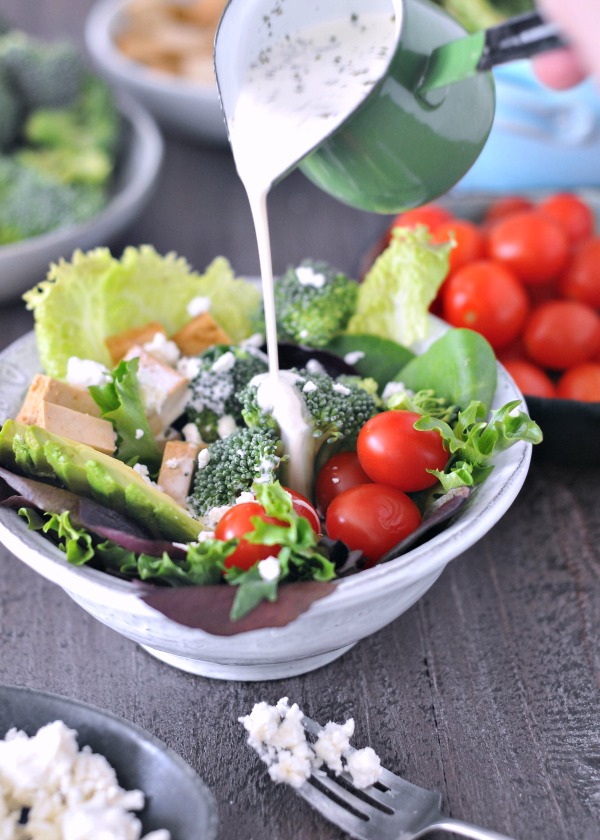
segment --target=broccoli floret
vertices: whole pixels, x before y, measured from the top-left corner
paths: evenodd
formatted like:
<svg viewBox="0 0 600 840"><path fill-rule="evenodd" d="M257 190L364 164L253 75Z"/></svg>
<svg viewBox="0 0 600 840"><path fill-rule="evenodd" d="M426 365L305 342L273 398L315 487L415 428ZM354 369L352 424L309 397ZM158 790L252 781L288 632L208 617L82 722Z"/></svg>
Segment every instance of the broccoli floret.
<svg viewBox="0 0 600 840"><path fill-rule="evenodd" d="M190 383L190 398L185 409L187 419L198 427L203 440L208 443L212 442L223 436L223 427L219 428L219 421L225 418L230 418L236 426L243 426L242 407L238 394L250 381L253 377L266 371L268 367L266 357L259 351L251 347L218 345L204 352L198 359L198 371Z"/></svg>
<svg viewBox="0 0 600 840"><path fill-rule="evenodd" d="M190 506L198 516L206 516L211 509L233 504L241 493L249 491L254 482L271 482L276 480L281 458L281 444L275 430L268 426L250 428L244 427L224 439L212 443L206 450L206 465L198 468L195 476L193 491L189 499Z"/></svg>
<svg viewBox="0 0 600 840"><path fill-rule="evenodd" d="M18 136L20 130L22 118L22 110L19 101L4 74L0 71L0 151L6 151L11 146Z"/></svg>
<svg viewBox="0 0 600 840"><path fill-rule="evenodd" d="M324 372L310 372L305 369L280 372L284 383L293 388L298 401L291 410L282 412L275 409L273 413L264 406L259 396L260 381L251 382L240 395L245 422L252 428L275 428L281 439L283 455L281 467L282 483L311 498L317 461L325 445L353 441L366 421L378 411L380 402L376 392L377 387L373 380L364 380L359 377L345 376L333 378ZM286 400L289 406L293 401Z"/></svg>
<svg viewBox="0 0 600 840"><path fill-rule="evenodd" d="M0 157L0 244L6 244L46 233L59 227L63 227L82 222L97 214L104 205L106 200L104 190L92 185L63 185L7 157Z"/></svg>
<svg viewBox="0 0 600 840"><path fill-rule="evenodd" d="M19 158L24 165L34 168L64 183L83 183L102 184L107 182L113 171L115 154L120 136L120 118L115 106L109 89L99 78L87 75L80 95L68 107L36 109L26 118L23 128L23 136L29 146L19 152Z"/></svg>
<svg viewBox="0 0 600 840"><path fill-rule="evenodd" d="M72 44L65 42L50 44L43 43L17 30L11 30L0 37L0 67L15 90L23 106L27 109L63 107L73 101L81 90L85 73L85 65L77 48Z"/></svg>
<svg viewBox="0 0 600 840"><path fill-rule="evenodd" d="M298 267L290 267L275 285L275 304L279 336L282 341L289 341L314 347L323 347L338 333L344 329L355 309L358 290L358 284L347 276L323 262L303 260Z"/></svg>

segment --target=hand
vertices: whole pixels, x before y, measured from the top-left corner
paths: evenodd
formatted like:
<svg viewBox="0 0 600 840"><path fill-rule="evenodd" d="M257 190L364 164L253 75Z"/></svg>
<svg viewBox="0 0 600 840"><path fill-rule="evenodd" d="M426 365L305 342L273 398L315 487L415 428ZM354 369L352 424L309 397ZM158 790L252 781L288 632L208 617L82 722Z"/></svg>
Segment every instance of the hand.
<svg viewBox="0 0 600 840"><path fill-rule="evenodd" d="M600 41L600 17L597 0L574 0L568 5L562 0L537 0L540 11L559 25L570 44L569 49L555 51L538 56L534 61L534 69L539 79L549 86L559 90L571 87L582 81L588 75L593 75L600 86L600 55L598 48Z"/></svg>

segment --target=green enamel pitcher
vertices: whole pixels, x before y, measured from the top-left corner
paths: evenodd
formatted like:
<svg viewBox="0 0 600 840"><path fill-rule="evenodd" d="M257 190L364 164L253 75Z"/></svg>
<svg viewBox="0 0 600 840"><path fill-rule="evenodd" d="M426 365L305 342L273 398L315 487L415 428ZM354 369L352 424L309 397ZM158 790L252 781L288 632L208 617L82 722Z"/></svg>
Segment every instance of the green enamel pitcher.
<svg viewBox="0 0 600 840"><path fill-rule="evenodd" d="M491 129L495 111L495 92L492 74L488 70L495 64L529 55L561 45L559 34L535 14L521 16L491 29L470 35L440 7L425 0L352 0L351 9L348 0L230 0L223 14L215 40L215 71L225 119L233 113L241 81L241 56L248 55L249 45L346 14L366 12L394 13L397 19L396 42L385 72L360 103L335 130L294 164L317 186L346 204L368 211L393 213L429 202L448 191L464 176L480 154Z"/></svg>

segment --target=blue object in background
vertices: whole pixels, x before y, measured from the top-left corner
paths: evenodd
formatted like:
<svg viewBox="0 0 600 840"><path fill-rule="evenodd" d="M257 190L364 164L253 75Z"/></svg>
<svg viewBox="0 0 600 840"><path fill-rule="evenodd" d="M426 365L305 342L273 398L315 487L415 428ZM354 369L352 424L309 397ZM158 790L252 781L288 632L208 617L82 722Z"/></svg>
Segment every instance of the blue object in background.
<svg viewBox="0 0 600 840"><path fill-rule="evenodd" d="M477 161L455 188L453 192L474 191L515 192L532 189L571 189L577 187L600 186L600 93L590 79L567 91L553 91L538 81L533 72L529 61L522 61L494 69L497 92L496 116L488 141Z"/></svg>

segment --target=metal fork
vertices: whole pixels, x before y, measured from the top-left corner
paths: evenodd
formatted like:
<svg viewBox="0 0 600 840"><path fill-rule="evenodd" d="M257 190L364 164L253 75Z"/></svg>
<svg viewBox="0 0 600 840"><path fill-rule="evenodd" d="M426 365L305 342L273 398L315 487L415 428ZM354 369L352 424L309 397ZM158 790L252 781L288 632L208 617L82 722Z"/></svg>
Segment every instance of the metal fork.
<svg viewBox="0 0 600 840"><path fill-rule="evenodd" d="M435 830L448 832L478 840L512 840L506 835L441 815L441 794L417 786L384 769L377 784L364 789L355 788L348 773L337 775L317 770L295 791L327 819L338 826L348 834L360 840L416 840ZM322 727L314 721L304 716L302 723L309 734L316 736L322 731Z"/></svg>

